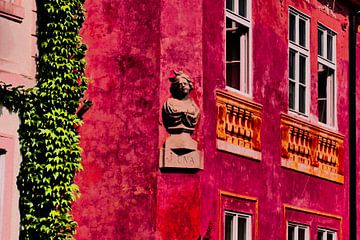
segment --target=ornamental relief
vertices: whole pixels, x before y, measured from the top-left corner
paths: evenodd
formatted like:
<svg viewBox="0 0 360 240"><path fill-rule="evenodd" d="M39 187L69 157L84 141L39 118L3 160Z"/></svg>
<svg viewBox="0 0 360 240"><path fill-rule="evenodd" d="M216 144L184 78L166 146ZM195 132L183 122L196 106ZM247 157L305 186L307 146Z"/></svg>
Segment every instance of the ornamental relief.
<svg viewBox="0 0 360 240"><path fill-rule="evenodd" d="M172 96L165 101L162 108L162 117L163 123L167 131L170 135L166 140L160 154L160 168L172 168L195 169L203 169L203 160L201 152L198 149L198 144L191 136L195 129L198 123L200 115L200 109L189 94L193 89L193 83L189 76L181 71L174 71L174 77L170 77L169 80L171 83L170 92Z"/></svg>
<svg viewBox="0 0 360 240"><path fill-rule="evenodd" d="M261 116L262 106L247 99L240 98L240 97L225 91L217 90L216 94L217 114L217 146L219 150L230 152L256 160L261 160L261 127L262 123Z"/></svg>
<svg viewBox="0 0 360 240"><path fill-rule="evenodd" d="M343 183L344 179L343 175L344 173L343 165L344 145L343 147L344 136L320 127L303 121L288 115L282 113L281 118L281 152L282 166L330 180L336 182Z"/></svg>

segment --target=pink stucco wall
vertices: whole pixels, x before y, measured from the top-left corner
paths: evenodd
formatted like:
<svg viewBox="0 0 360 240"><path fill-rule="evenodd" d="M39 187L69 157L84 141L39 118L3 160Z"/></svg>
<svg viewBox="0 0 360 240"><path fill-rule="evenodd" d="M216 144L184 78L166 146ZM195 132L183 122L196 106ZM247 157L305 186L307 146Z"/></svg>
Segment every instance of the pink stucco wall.
<svg viewBox="0 0 360 240"><path fill-rule="evenodd" d="M81 144L84 150L84 171L77 175L77 181L83 194L74 207L74 215L79 224L77 239L194 239L206 235L216 240L219 235L220 208L219 190L256 198L258 202L258 239L282 239L286 230L282 227L289 218L283 211L284 204L341 216L343 224L331 223L334 228L342 232L344 239L348 239L349 212L348 195L349 182L348 149L348 29L342 30L341 23L347 22L345 6L340 13L328 14L320 9L321 4L315 1L269 1L265 0L253 1L252 12L253 42L253 100L263 105L262 146L262 160L258 162L216 150L216 122L215 89L224 89L225 80L224 49L224 2L215 0L185 0L181 1L151 0L145 2L138 0L86 0L87 18L81 33L88 47L87 58L87 74L91 81L86 96L95 104L85 116L85 123L81 128ZM280 112L288 112L288 9L290 5L311 17L311 45L310 49L311 73L311 104L309 121L317 122L317 22L324 23L337 33L337 44L338 132L345 135L345 184L339 184L282 168L280 164ZM159 151L168 134L161 123L160 107L169 95L169 77L172 69L185 71L192 77L195 87L192 96L201 109L201 120L194 135L205 158L204 170L199 172L159 171ZM324 222L323 217L297 214L296 218ZM315 239L316 231L312 230L311 236Z"/></svg>
<svg viewBox="0 0 360 240"><path fill-rule="evenodd" d="M79 222L77 239L155 239L156 198L158 155L158 136L159 90L159 38L160 34L159 29L160 2L156 0L144 1L107 1L88 0L85 5L87 12L87 20L83 27L83 39L88 46L87 63L87 74L90 80L90 86L86 96L95 103L86 115L84 125L81 129L81 144L84 150L84 171L77 176L77 181L81 187L82 197L76 204L74 208L75 219Z"/></svg>

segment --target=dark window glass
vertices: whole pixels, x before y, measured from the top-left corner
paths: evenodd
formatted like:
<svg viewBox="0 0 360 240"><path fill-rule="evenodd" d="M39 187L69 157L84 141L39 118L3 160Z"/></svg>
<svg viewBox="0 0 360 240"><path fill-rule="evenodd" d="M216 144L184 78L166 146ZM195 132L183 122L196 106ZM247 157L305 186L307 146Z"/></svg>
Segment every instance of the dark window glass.
<svg viewBox="0 0 360 240"><path fill-rule="evenodd" d="M301 55L299 57L299 82L305 84L306 76L306 57Z"/></svg>
<svg viewBox="0 0 360 240"><path fill-rule="evenodd" d="M324 32L320 30L318 30L318 55L323 56L324 56Z"/></svg>
<svg viewBox="0 0 360 240"><path fill-rule="evenodd" d="M319 121L323 123L326 123L327 119L327 111L326 107L327 103L326 99L318 99L318 107Z"/></svg>
<svg viewBox="0 0 360 240"><path fill-rule="evenodd" d="M246 240L246 219L244 218L238 218L238 240Z"/></svg>
<svg viewBox="0 0 360 240"><path fill-rule="evenodd" d="M333 233L327 233L327 240L334 240L333 235L334 237Z"/></svg>
<svg viewBox="0 0 360 240"><path fill-rule="evenodd" d="M327 59L331 61L333 60L333 36L329 34L327 36Z"/></svg>
<svg viewBox="0 0 360 240"><path fill-rule="evenodd" d="M318 113L319 121L323 123L327 123L327 85L328 69L327 67L321 64L319 64L318 68Z"/></svg>
<svg viewBox="0 0 360 240"><path fill-rule="evenodd" d="M295 238L295 228L292 226L288 226L288 240L294 240Z"/></svg>
<svg viewBox="0 0 360 240"><path fill-rule="evenodd" d="M226 0L226 9L228 9L232 11L234 11L234 4L233 0Z"/></svg>
<svg viewBox="0 0 360 240"><path fill-rule="evenodd" d="M323 237L323 233L325 232L322 231L318 231L318 240L325 240Z"/></svg>
<svg viewBox="0 0 360 240"><path fill-rule="evenodd" d="M329 114L330 116L329 123L332 126L336 125L335 124L335 116L336 112L335 110L336 106L335 97L335 82L334 76L335 74L333 69L329 69L328 84L330 84L330 88L329 95L330 95L329 100L330 105Z"/></svg>
<svg viewBox="0 0 360 240"><path fill-rule="evenodd" d="M328 123L332 125L334 125L335 103L334 74L334 70L324 65L319 63L318 66L318 107L319 121L323 123ZM330 119L327 119L328 104L329 106L329 111Z"/></svg>
<svg viewBox="0 0 360 240"><path fill-rule="evenodd" d="M291 81L289 81L289 108L294 110L295 108L295 83Z"/></svg>
<svg viewBox="0 0 360 240"><path fill-rule="evenodd" d="M238 0L239 2L239 15L244 16L242 17L247 17L246 10L247 6L246 4L246 0Z"/></svg>
<svg viewBox="0 0 360 240"><path fill-rule="evenodd" d="M242 41L242 45L240 39L245 37L246 39L248 30L247 28L232 20L227 18L226 25L227 25L226 32L226 85L239 90L240 90L240 72L246 70L240 68L241 64L240 63L240 59L241 51L247 51L247 45L246 41Z"/></svg>
<svg viewBox="0 0 360 240"><path fill-rule="evenodd" d="M302 47L306 47L306 24L305 20L304 20L300 18L299 21L299 45L304 46Z"/></svg>
<svg viewBox="0 0 360 240"><path fill-rule="evenodd" d="M234 217L231 215L225 215L225 240L233 240L233 235L232 237L233 229L233 223Z"/></svg>
<svg viewBox="0 0 360 240"><path fill-rule="evenodd" d="M240 62L235 62L231 63L227 63L226 66L226 80L227 86L229 86L231 87L239 90L240 88Z"/></svg>
<svg viewBox="0 0 360 240"><path fill-rule="evenodd" d="M290 50L289 53L289 78L294 80L295 78L295 54L294 52Z"/></svg>
<svg viewBox="0 0 360 240"><path fill-rule="evenodd" d="M306 90L304 86L300 85L299 88L299 112L304 113L305 113L305 108L306 94Z"/></svg>
<svg viewBox="0 0 360 240"><path fill-rule="evenodd" d="M239 61L240 59L240 37L242 33L240 24L237 23L227 18L227 25L228 25L226 29L226 61Z"/></svg>
<svg viewBox="0 0 360 240"><path fill-rule="evenodd" d="M305 229L301 228L298 228L298 240L305 240Z"/></svg>
<svg viewBox="0 0 360 240"><path fill-rule="evenodd" d="M296 42L295 41L295 33L296 35L295 31L296 27L295 29L296 20L295 15L294 15L290 13L289 22L289 37L290 41Z"/></svg>

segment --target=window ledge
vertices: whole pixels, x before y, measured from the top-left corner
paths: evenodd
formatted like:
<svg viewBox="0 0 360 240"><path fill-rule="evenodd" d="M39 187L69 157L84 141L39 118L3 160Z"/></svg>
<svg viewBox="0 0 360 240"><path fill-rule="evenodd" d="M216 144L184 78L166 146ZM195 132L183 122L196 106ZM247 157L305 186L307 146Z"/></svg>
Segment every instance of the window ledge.
<svg viewBox="0 0 360 240"><path fill-rule="evenodd" d="M260 135L262 122L261 117L262 107L261 105L230 92L221 90L217 90L216 93L217 117L217 149L256 160L261 160L261 140Z"/></svg>
<svg viewBox="0 0 360 240"><path fill-rule="evenodd" d="M25 15L25 11L24 8L13 3L2 1L0 0L0 17L3 17L12 20L16 22L22 22L23 19Z"/></svg>
<svg viewBox="0 0 360 240"><path fill-rule="evenodd" d="M281 165L284 167L332 181L343 184L344 180L343 158L344 150L343 141L344 143L344 136L338 133L317 125L305 121L287 114L281 114Z"/></svg>

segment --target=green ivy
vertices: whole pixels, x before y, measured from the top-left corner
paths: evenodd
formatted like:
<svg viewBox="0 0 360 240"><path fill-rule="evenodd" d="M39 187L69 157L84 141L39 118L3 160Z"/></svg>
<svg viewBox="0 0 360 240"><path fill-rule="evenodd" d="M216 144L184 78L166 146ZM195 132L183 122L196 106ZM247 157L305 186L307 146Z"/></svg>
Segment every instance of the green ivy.
<svg viewBox="0 0 360 240"><path fill-rule="evenodd" d="M30 89L16 87L0 82L0 104L12 111L18 112L20 120L19 137L22 160L17 181L18 188L20 192L20 239L33 240L64 239L74 239L75 231L77 224L73 219L71 213L71 204L79 193L78 186L74 184L74 177L76 172L81 170L81 149L79 145L79 136L75 128L81 124L81 120L77 114L77 110L87 88L87 80L84 75L85 62L84 57L86 47L81 42L79 31L85 18L83 4L84 0L37 0L37 24L38 50L36 86Z"/></svg>

